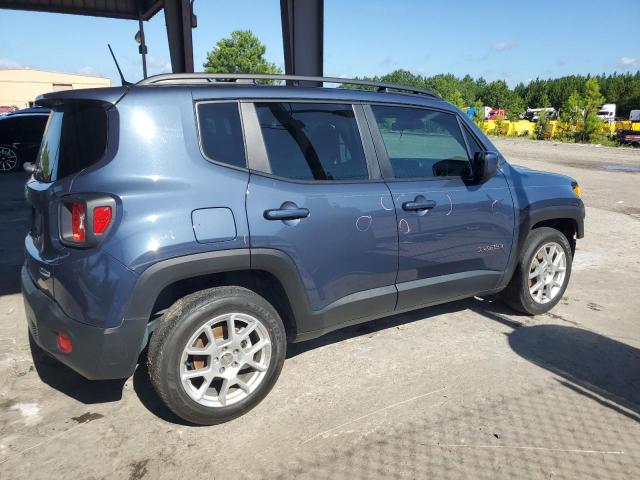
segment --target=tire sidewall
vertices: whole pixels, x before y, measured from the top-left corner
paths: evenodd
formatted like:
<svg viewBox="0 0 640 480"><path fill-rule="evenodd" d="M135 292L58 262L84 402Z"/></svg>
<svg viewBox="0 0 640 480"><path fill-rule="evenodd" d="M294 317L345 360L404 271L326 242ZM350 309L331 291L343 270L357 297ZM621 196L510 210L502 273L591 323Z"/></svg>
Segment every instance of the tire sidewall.
<svg viewBox="0 0 640 480"><path fill-rule="evenodd" d="M531 232L528 237L525 250L520 262L519 268L520 282L520 290L519 294L522 305L528 313L535 315L545 313L552 309L562 298L566 290L570 279L572 267L572 253L570 245L565 235L557 230L546 227L542 227ZM557 243L563 249L566 259L566 267L565 278L560 291L552 301L542 304L536 302L532 297L529 291L529 268L534 255L545 244L551 242Z"/></svg>
<svg viewBox="0 0 640 480"><path fill-rule="evenodd" d="M161 357L159 366L159 378L166 380L166 393L172 409L172 404L179 406L179 412L173 412L189 421L200 424L215 424L230 420L245 413L259 403L270 391L278 377L284 362L286 346L286 339L282 323L277 314L267 302L253 302L242 296L228 296L200 302L181 318L163 340L165 352ZM266 327L272 346L271 361L265 376L259 386L250 396L239 402L226 407L207 407L194 401L185 391L180 378L180 364L184 347L195 331L207 321L214 317L230 312L246 313L252 315Z"/></svg>

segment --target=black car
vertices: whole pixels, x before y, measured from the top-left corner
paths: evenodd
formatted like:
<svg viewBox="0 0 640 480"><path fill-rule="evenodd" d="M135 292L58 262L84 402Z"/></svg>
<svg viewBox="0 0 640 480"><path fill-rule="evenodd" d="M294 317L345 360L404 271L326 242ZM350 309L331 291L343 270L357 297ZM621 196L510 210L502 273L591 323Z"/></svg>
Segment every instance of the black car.
<svg viewBox="0 0 640 480"><path fill-rule="evenodd" d="M49 115L50 110L45 108L26 108L0 117L0 173L10 172L20 169L25 162L34 162L36 158Z"/></svg>

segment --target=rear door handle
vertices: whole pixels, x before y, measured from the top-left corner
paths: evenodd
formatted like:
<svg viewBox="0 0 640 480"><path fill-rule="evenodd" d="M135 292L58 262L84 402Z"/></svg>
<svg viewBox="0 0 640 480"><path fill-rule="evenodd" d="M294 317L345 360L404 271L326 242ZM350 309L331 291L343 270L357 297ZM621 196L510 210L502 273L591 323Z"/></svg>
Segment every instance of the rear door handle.
<svg viewBox="0 0 640 480"><path fill-rule="evenodd" d="M403 210L407 211L411 211L430 210L436 206L436 202L432 200L417 200L408 202L404 202L402 205Z"/></svg>
<svg viewBox="0 0 640 480"><path fill-rule="evenodd" d="M310 212L307 208L283 208L279 209L272 209L264 211L264 218L268 220L289 220L302 219L308 217Z"/></svg>

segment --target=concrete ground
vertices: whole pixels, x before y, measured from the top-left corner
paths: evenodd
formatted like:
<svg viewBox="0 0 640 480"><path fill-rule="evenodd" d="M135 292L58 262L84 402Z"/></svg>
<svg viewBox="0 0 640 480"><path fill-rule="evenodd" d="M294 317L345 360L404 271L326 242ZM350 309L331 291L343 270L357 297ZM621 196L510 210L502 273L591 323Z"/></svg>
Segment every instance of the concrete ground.
<svg viewBox="0 0 640 480"><path fill-rule="evenodd" d="M31 358L17 276L29 213L22 199L23 174L1 176L0 180L0 479L77 478L309 478L478 478L640 478L640 199L640 174L606 167L640 167L640 151L516 140L495 141L512 163L569 174L581 182L587 207L586 238L579 242L571 282L563 300L551 313L534 318L519 316L491 302L471 299L357 326L291 348L279 381L269 396L250 413L230 423L214 427L186 427L158 403L142 367L127 382L87 382L62 366L49 366Z"/></svg>

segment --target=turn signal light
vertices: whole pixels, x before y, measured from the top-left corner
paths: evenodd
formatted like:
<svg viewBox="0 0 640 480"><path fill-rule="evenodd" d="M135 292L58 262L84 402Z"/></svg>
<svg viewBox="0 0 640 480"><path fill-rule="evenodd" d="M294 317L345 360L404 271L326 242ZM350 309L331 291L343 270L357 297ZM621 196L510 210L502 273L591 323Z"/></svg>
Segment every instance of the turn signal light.
<svg viewBox="0 0 640 480"><path fill-rule="evenodd" d="M576 195L576 196L580 197L582 192L580 187L579 184L575 183L572 185L573 189L573 190Z"/></svg>

